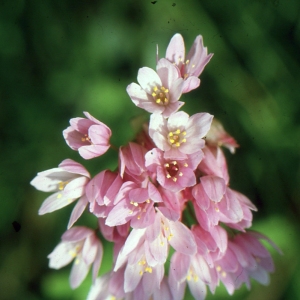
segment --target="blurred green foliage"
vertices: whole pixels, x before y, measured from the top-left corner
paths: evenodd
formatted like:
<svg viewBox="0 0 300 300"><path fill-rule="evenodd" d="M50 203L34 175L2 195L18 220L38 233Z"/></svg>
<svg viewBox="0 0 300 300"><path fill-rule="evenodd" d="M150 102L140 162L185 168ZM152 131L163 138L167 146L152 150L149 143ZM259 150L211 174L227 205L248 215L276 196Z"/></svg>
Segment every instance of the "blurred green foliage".
<svg viewBox="0 0 300 300"><path fill-rule="evenodd" d="M49 215L38 217L37 212L46 195L33 189L29 183L36 173L56 166L64 159L69 157L82 163L94 174L105 168L115 169L118 157L111 149L106 156L86 162L66 146L61 133L68 125L68 119L82 115L82 111L87 111L111 127L113 132L112 142L118 146L128 142L134 135L130 121L144 112L133 105L126 92L126 86L136 80L138 68L145 66L155 68L156 43L159 47L160 58L164 56L167 44L174 33L179 32L184 36L188 49L198 33L203 35L205 47L215 55L202 74L200 88L182 97L187 113L209 112L219 119L241 145L235 156L227 155L231 179L231 186L248 196L260 210L254 216L254 228L269 236L281 247L284 257L272 251L277 271L271 276L271 283L267 288L254 283L250 293L244 287L230 297L222 286L209 299L300 299L299 285L300 279L299 265L300 173L299 162L300 118L299 92L300 72L300 2L296 0L204 0L159 0L155 2L141 0L113 1L5 0L0 2L0 60L1 64L0 105L1 152L0 175L1 216L0 221L1 246L0 283L1 299L85 299L91 283L90 275L79 289L72 291L68 285L69 267L56 271L48 268L47 256L59 241L61 235L65 230L72 207L68 207ZM101 274L110 268L112 246L108 246ZM78 223L95 227L96 221L86 213ZM13 220L21 223L21 230L15 233L12 224Z"/></svg>

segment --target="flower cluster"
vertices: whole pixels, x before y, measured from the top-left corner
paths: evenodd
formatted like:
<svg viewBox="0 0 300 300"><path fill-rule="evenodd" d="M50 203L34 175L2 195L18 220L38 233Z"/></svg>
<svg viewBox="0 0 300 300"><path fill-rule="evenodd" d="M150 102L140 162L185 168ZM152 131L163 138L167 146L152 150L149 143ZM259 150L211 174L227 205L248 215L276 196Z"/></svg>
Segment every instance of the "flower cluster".
<svg viewBox="0 0 300 300"><path fill-rule="evenodd" d="M204 299L208 288L213 293L221 281L230 295L244 283L249 287L251 277L263 284L268 284L269 275L274 269L272 258L260 240L266 240L277 249L275 245L262 234L247 230L252 225L252 212L257 209L247 197L229 187L229 178L225 156L221 147L227 147L233 154L238 144L209 113L197 113L191 116L183 111L177 111L185 104L179 100L182 95L200 86L199 76L212 56L203 45L202 36L197 36L186 58L183 37L175 33L168 46L165 57L157 60L156 71L146 66L138 70L137 83L128 84L127 93L135 105L151 113L149 121L133 141L119 148L119 164L116 170L103 170L92 178L87 170L80 164L70 159L63 160L58 167L40 173L30 182L34 187L45 192L55 192L42 203L39 214L51 213L77 200L69 220L68 229L62 236L62 241L49 256L51 268L59 269L74 260L70 278L70 287L75 288L80 285L93 264L93 284L87 298L91 300L102 299L175 299L183 299L187 283L194 299ZM85 159L91 159L104 154L110 147L111 129L84 111L86 118L75 118L70 120L70 126L62 132L68 146ZM98 234L114 244L112 268L110 272L98 277L104 249ZM82 226L72 226L86 210L97 218L99 226L95 230ZM169 269L165 267L167 260L171 262Z"/></svg>

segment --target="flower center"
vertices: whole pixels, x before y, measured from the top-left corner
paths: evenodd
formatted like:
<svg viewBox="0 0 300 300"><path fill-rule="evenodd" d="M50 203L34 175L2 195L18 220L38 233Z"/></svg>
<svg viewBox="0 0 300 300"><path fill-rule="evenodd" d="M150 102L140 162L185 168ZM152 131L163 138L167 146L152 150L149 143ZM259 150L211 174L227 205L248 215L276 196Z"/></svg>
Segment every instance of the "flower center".
<svg viewBox="0 0 300 300"><path fill-rule="evenodd" d="M87 134L84 134L84 135L81 139L82 142L87 142L89 144L93 145L93 144L90 138Z"/></svg>
<svg viewBox="0 0 300 300"><path fill-rule="evenodd" d="M183 173L179 171L179 166L177 162L178 161L173 161L169 163L167 163L165 164L166 176L168 178L172 178L172 179L175 183L177 180L177 175L182 176L183 176Z"/></svg>
<svg viewBox="0 0 300 300"><path fill-rule="evenodd" d="M169 132L168 136L168 140L172 147L179 147L181 144L186 142L185 135L186 135L186 131L182 131L182 133L180 129L177 129L177 130L173 132Z"/></svg>
<svg viewBox="0 0 300 300"><path fill-rule="evenodd" d="M164 106L168 105L169 101L168 96L169 90L162 86L159 89L156 85L153 89L152 95L154 99L155 102L159 105L164 105Z"/></svg>

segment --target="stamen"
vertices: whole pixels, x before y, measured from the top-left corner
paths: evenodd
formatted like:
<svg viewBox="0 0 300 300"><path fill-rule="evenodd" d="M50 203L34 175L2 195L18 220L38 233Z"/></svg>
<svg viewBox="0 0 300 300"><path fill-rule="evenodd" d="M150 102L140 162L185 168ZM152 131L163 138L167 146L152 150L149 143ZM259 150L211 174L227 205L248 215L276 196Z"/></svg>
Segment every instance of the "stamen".
<svg viewBox="0 0 300 300"><path fill-rule="evenodd" d="M190 61L191 60L186 60L186 64L188 64Z"/></svg>
<svg viewBox="0 0 300 300"><path fill-rule="evenodd" d="M57 200L58 199L62 197L62 194L60 192L57 196Z"/></svg>
<svg viewBox="0 0 300 300"><path fill-rule="evenodd" d="M167 163L163 165L166 167L168 167L171 166Z"/></svg>
<svg viewBox="0 0 300 300"><path fill-rule="evenodd" d="M183 173L181 172L180 171L179 176L183 176Z"/></svg>
<svg viewBox="0 0 300 300"><path fill-rule="evenodd" d="M174 177L171 179L175 182L178 180L176 179L178 178Z"/></svg>
<svg viewBox="0 0 300 300"><path fill-rule="evenodd" d="M184 167L188 167L188 164L186 163L184 163Z"/></svg>
<svg viewBox="0 0 300 300"><path fill-rule="evenodd" d="M171 178L171 176L168 172L166 176L167 178Z"/></svg>

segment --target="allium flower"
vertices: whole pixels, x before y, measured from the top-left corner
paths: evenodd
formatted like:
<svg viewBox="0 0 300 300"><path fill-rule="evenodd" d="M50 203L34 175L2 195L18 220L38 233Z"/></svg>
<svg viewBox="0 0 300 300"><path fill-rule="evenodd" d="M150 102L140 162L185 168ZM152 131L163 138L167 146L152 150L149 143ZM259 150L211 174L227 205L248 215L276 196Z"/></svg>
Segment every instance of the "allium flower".
<svg viewBox="0 0 300 300"><path fill-rule="evenodd" d="M183 80L180 75L179 71L176 66L175 66L166 59L162 59L158 61L157 68L157 72L147 67L144 67L139 70L137 79L140 84L132 83L127 87L127 92L135 105L142 108L151 113L160 113L165 117L169 117L173 113L177 111L184 103L177 100L181 97Z"/></svg>
<svg viewBox="0 0 300 300"><path fill-rule="evenodd" d="M281 252L276 245L263 235L259 233L249 231L247 232L236 235L233 239L229 240L227 250L223 258L215 261L215 267L219 278L225 286L229 294L233 294L234 290L238 289L244 282L250 289L250 278L253 278L262 284L267 285L269 282L269 273L274 271L274 266L273 261L268 250L264 247L260 241L260 238L269 242L280 254Z"/></svg>
<svg viewBox="0 0 300 300"><path fill-rule="evenodd" d="M45 200L39 210L39 214L41 215L55 211L68 205L80 197L82 197L75 208L74 208L72 216L70 220L69 227L80 217L88 202L85 196L85 187L89 181L90 175L88 171L80 164L70 159L66 159L60 163L58 168L55 168L41 172L30 182L36 189L46 192L56 192Z"/></svg>
<svg viewBox="0 0 300 300"><path fill-rule="evenodd" d="M205 142L202 138L206 135L210 127L213 117L213 116L207 113L199 113L189 117L189 115L182 110L171 115L168 120L164 119L161 115L157 114L151 115L149 129L149 134L159 149L165 151L165 158L178 159L186 159L188 155L201 151L204 146Z"/></svg>
<svg viewBox="0 0 300 300"><path fill-rule="evenodd" d="M146 153L146 167L152 172L156 173L156 178L160 185L165 188L173 192L177 192L187 187L192 186L196 184L196 177L194 171L199 164L203 156L203 152L197 152L191 155L185 160L175 160L165 159L162 150L155 148Z"/></svg>
<svg viewBox="0 0 300 300"><path fill-rule="evenodd" d="M69 121L71 126L64 130L63 135L67 143L71 149L78 151L81 156L85 159L90 159L95 157L100 156L106 152L110 148L109 140L112 134L110 128L92 116L87 112L83 112L87 118L74 118Z"/></svg>
<svg viewBox="0 0 300 300"><path fill-rule="evenodd" d="M66 231L62 236L62 242L48 255L50 268L59 269L65 266L75 259L70 276L70 284L73 289L77 288L85 278L92 264L93 264L93 280L95 280L102 261L103 247L93 230L85 227L74 227Z"/></svg>
<svg viewBox="0 0 300 300"><path fill-rule="evenodd" d="M99 218L105 218L112 207L115 197L116 197L123 182L119 174L115 172L112 172L108 170L104 170L98 174L87 184L86 189L86 196L90 204L89 208L92 213Z"/></svg>
<svg viewBox="0 0 300 300"><path fill-rule="evenodd" d="M184 82L182 92L186 93L196 88L200 85L200 81L198 77L202 72L207 63L209 62L213 54L207 54L207 48L203 46L203 40L201 35L197 36L188 54L185 59L185 47L183 37L179 34L175 34L172 38L167 48L166 53L166 58L171 62L176 64L180 70L181 76L185 81Z"/></svg>

